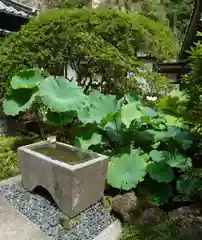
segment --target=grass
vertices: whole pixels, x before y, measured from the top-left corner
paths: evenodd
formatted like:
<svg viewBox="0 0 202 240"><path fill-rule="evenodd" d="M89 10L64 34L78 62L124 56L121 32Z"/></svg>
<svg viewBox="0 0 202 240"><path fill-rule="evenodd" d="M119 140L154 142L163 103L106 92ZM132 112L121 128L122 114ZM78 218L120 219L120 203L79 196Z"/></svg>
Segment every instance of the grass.
<svg viewBox="0 0 202 240"><path fill-rule="evenodd" d="M170 219L166 219L160 223L156 223L155 225L143 226L139 224L131 225L124 225L123 228L122 236L121 240L183 240L183 236L180 236L179 229L176 221Z"/></svg>
<svg viewBox="0 0 202 240"><path fill-rule="evenodd" d="M0 136L0 180L6 179L10 177L12 177L18 175L20 171L17 159L17 154L16 154L18 146L19 147L33 142L37 139L36 138L24 137L12 137Z"/></svg>

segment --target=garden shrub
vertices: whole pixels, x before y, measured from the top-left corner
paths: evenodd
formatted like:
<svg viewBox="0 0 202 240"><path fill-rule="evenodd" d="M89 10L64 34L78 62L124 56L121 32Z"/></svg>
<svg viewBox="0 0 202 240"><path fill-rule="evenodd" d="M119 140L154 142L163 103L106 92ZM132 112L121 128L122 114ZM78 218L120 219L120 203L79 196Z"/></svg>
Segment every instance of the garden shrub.
<svg viewBox="0 0 202 240"><path fill-rule="evenodd" d="M191 124L192 131L193 131L201 135L202 135L202 66L202 44L200 40L192 49L190 52L191 56L190 58L191 62L191 68L192 68L191 72L184 77L183 87L188 97L186 105L186 112L187 112L186 116L187 120L189 120ZM202 33L199 33L200 36L202 36Z"/></svg>
<svg viewBox="0 0 202 240"><path fill-rule="evenodd" d="M36 140L34 138L26 137L23 136L19 137L14 137L0 136L0 180L15 176L20 172L16 154L17 148L18 147L31 143L32 143Z"/></svg>
<svg viewBox="0 0 202 240"><path fill-rule="evenodd" d="M70 64L77 74L77 84L88 87L93 87L94 81L96 87L107 93L115 93L127 91L129 82L126 77L128 72L135 72L142 65L136 58L137 52L142 51L149 53L161 60L173 58L175 54L175 44L170 29L158 22L154 21L135 12L124 13L117 10L97 9L86 9L88 8L76 9L73 8L69 9L62 9L52 10L42 13L37 17L31 19L27 25L24 25L20 31L7 38L0 52L0 64L1 74L0 79L1 83L9 83L11 77L19 71L25 68L42 67L53 75L58 75L58 69L61 64ZM99 82L97 76L102 76ZM85 65L80 64L84 61Z"/></svg>
<svg viewBox="0 0 202 240"><path fill-rule="evenodd" d="M9 90L3 103L3 107L5 114L15 116L22 112L29 110L37 111L43 122L53 125L60 126L68 126L69 142L81 148L93 150L107 155L111 157L107 177L107 182L116 189L127 190L137 188L138 192L157 204L162 205L168 202L173 196L173 191L177 191L175 183L177 179L186 171L192 167L192 160L186 155L186 151L192 147L194 135L186 131L186 127L181 119L150 108L143 105L136 94L132 92L124 95L124 97L118 100L115 95L105 95L97 91L91 91L85 94L82 87L78 86L73 82L61 77L51 77L43 78L38 69L30 69L20 73L12 78L11 85L12 89Z"/></svg>

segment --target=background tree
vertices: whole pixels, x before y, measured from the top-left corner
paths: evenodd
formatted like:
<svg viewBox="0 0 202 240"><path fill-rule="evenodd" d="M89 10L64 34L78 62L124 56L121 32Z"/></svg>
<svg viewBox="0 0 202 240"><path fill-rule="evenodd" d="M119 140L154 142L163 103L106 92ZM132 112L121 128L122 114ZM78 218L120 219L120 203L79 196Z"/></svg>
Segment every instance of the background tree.
<svg viewBox="0 0 202 240"><path fill-rule="evenodd" d="M76 73L78 85L94 87L106 93L116 93L128 91L131 82L127 78L127 72L136 72L139 68L143 67L141 62L136 58L137 52L142 51L146 53L150 53L160 60L175 58L175 44L170 29L161 24L142 15L134 12L121 12L117 10L95 9L85 8L79 9L73 8L71 9L61 9L44 12L39 16L33 19L18 32L14 34L6 40L0 52L0 64L1 74L0 79L2 84L10 82L10 78L20 70L27 68L38 66L42 67L53 75L58 75L59 67L64 69L64 65L69 65Z"/></svg>

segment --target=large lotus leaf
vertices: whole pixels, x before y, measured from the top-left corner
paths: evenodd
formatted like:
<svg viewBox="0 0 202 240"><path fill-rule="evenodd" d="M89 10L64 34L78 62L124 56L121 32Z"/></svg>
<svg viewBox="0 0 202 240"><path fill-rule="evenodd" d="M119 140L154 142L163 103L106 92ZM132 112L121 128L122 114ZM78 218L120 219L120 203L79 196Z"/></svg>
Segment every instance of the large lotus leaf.
<svg viewBox="0 0 202 240"><path fill-rule="evenodd" d="M11 82L11 86L13 89L26 88L34 88L40 84L44 79L40 74L40 73L39 69L27 69L29 70L25 70L21 71L12 78Z"/></svg>
<svg viewBox="0 0 202 240"><path fill-rule="evenodd" d="M184 156L180 154L176 154L172 155L170 153L169 160L167 162L171 167L175 168L179 168L183 170L189 168L193 167L192 166L192 162L191 158L187 157Z"/></svg>
<svg viewBox="0 0 202 240"><path fill-rule="evenodd" d="M159 162L167 160L168 156L168 152L164 151L152 150L152 152L151 150L149 154L151 158L151 159L156 162Z"/></svg>
<svg viewBox="0 0 202 240"><path fill-rule="evenodd" d="M3 110L6 115L16 116L17 115L21 112L23 112L31 108L32 104L35 102L36 98L38 95L38 91L31 89L16 89L18 90L13 90L12 93L7 96L3 102Z"/></svg>
<svg viewBox="0 0 202 240"><path fill-rule="evenodd" d="M109 184L115 188L126 190L129 190L136 187L139 182L143 181L146 174L147 163L146 162L143 156L125 154L120 157L113 157L110 162L109 164L107 176L107 180L108 184Z"/></svg>
<svg viewBox="0 0 202 240"><path fill-rule="evenodd" d="M150 164L149 164L147 169L150 177L158 182L163 182L167 183L171 182L174 178L174 174L172 169L167 163L163 162L155 162Z"/></svg>
<svg viewBox="0 0 202 240"><path fill-rule="evenodd" d="M102 136L98 133L96 131L96 127L92 125L91 129L90 127L87 127L83 129L83 130L78 133L77 132L77 136L75 140L75 145L83 149L88 149L90 146L100 144L102 139Z"/></svg>
<svg viewBox="0 0 202 240"><path fill-rule="evenodd" d="M72 123L73 120L76 115L75 112L60 113L54 112L53 112L49 110L46 115L46 117L45 121L49 124L55 126L67 125L66 124Z"/></svg>
<svg viewBox="0 0 202 240"><path fill-rule="evenodd" d="M147 179L139 185L138 189L137 189L139 194L145 197L145 198L158 206L160 206L168 203L170 198L173 196L172 188L169 184L165 183L160 183L156 181L151 179Z"/></svg>
<svg viewBox="0 0 202 240"><path fill-rule="evenodd" d="M90 108L85 102L84 105L77 109L78 120L79 119L83 124L92 123L89 121L90 117Z"/></svg>
<svg viewBox="0 0 202 240"><path fill-rule="evenodd" d="M138 108L137 103L130 103L128 104L123 106L121 110L121 117L122 121L126 127L127 128L129 128L132 121L135 120L139 119L144 116L141 110Z"/></svg>
<svg viewBox="0 0 202 240"><path fill-rule="evenodd" d="M93 122L99 123L109 115L114 114L116 113L117 109L117 103L116 96L108 95L101 97L100 99L96 98L92 98L92 96L89 96L91 100L90 111L90 121Z"/></svg>
<svg viewBox="0 0 202 240"><path fill-rule="evenodd" d="M59 78L48 78L43 81L39 86L39 93L43 103L50 109L53 111L57 112L61 112L76 111L84 104L86 99L86 95L83 93L83 89L75 84L76 83L68 81L67 79L58 77Z"/></svg>
<svg viewBox="0 0 202 240"><path fill-rule="evenodd" d="M106 121L109 116L109 121L111 117L111 116L115 115L117 111L117 103L116 96L108 95L106 95L106 96L98 92L93 92L88 96L88 100L83 107L81 107L78 111L78 116L81 122L82 121L84 123L96 123L101 124L103 119L104 120Z"/></svg>

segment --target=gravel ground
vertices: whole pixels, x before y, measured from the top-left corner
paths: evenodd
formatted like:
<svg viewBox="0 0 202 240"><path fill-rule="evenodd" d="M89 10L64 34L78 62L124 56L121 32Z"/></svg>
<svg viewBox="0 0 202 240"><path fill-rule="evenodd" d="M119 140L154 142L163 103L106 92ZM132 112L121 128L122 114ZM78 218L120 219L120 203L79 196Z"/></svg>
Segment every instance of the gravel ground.
<svg viewBox="0 0 202 240"><path fill-rule="evenodd" d="M32 194L26 191L22 188L21 184L13 184L9 185L0 186L0 194L2 194L7 198L9 202L33 222L41 228L47 235L52 236L56 239L61 240L91 240L115 220L110 214L110 213L103 209L101 203L98 203L81 213L81 217L75 227L69 231L65 230L60 226L58 216L59 210L53 202L42 196L44 194Z"/></svg>

